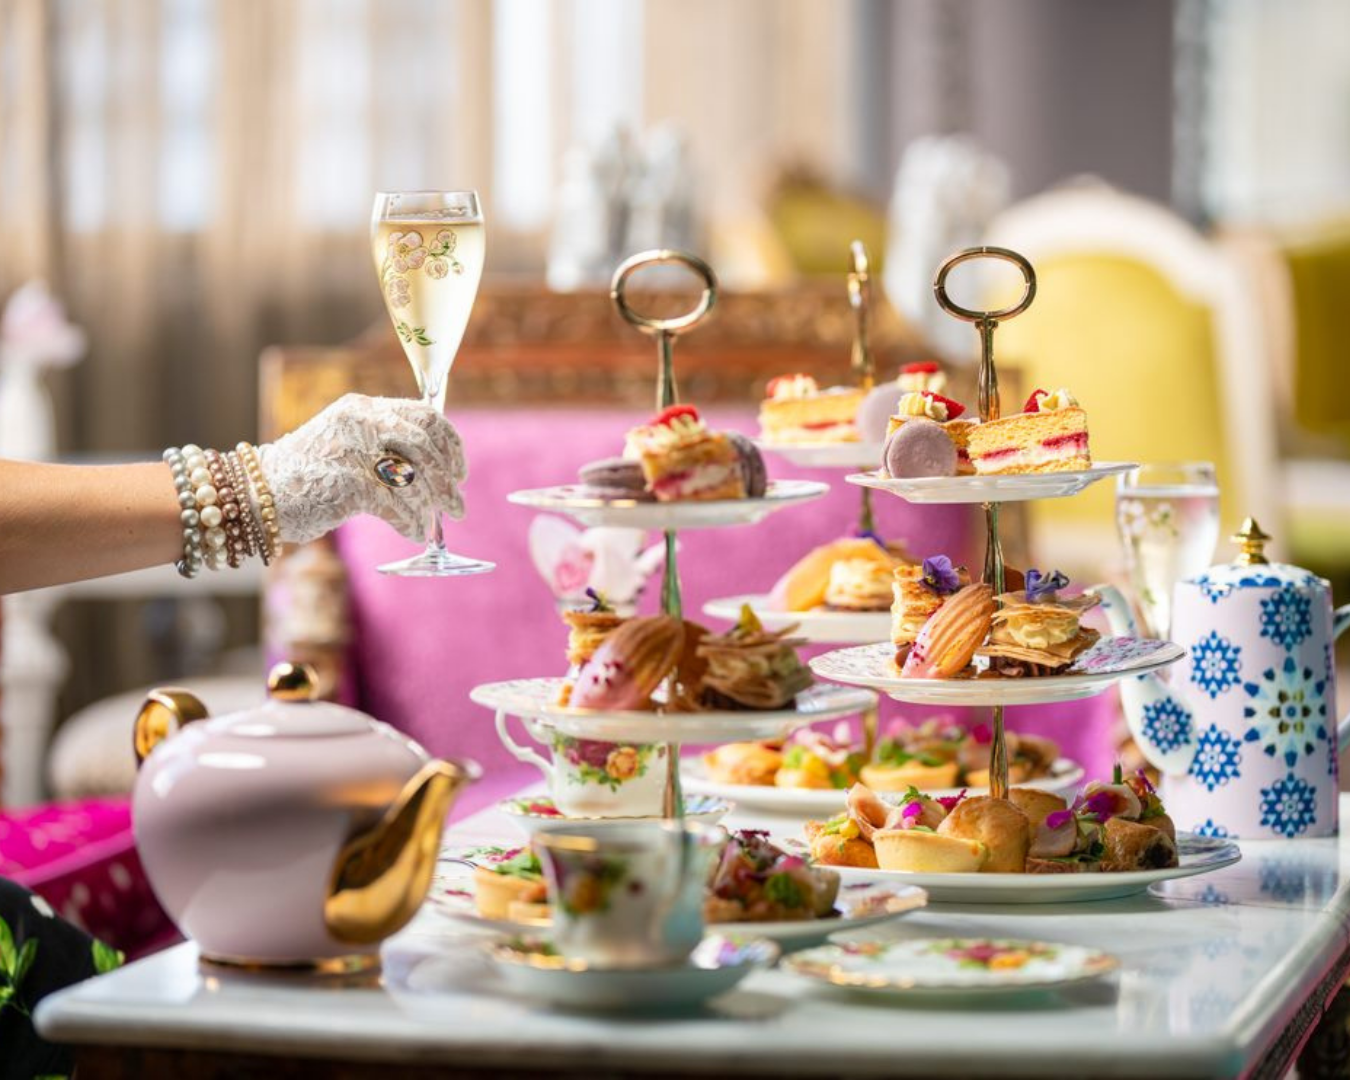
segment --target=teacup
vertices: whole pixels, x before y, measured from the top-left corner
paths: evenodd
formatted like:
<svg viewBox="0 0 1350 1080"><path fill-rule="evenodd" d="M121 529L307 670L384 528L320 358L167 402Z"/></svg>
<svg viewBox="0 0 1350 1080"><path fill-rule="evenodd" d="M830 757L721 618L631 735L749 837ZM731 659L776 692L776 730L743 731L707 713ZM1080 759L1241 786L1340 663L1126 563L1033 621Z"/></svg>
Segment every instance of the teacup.
<svg viewBox="0 0 1350 1080"><path fill-rule="evenodd" d="M531 737L551 752L551 761L529 747L518 744L507 729L507 714L498 712L495 725L501 741L513 756L538 768L549 782L549 791L559 812L570 817L635 817L660 816L663 811L663 798L671 762L665 745L613 743L570 737L528 720L522 722Z"/></svg>
<svg viewBox="0 0 1350 1080"><path fill-rule="evenodd" d="M692 822L658 821L619 826L560 825L537 833L533 841L547 880L554 946L566 957L601 968L647 968L683 964L703 937L703 899L713 860L720 854L728 836L722 828Z"/></svg>

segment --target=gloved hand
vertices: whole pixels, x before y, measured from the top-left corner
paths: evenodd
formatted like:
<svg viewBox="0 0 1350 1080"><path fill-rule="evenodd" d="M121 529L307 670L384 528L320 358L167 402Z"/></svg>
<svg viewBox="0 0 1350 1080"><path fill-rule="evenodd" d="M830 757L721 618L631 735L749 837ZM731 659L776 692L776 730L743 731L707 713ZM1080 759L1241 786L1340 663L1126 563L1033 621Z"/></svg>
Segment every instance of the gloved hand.
<svg viewBox="0 0 1350 1080"><path fill-rule="evenodd" d="M458 520L465 515L459 484L468 476L462 441L454 428L437 409L413 399L375 398L348 393L291 433L258 448L263 474L273 493L282 542L302 544L327 533L356 514L370 514L381 518L410 540L423 540L432 514L436 510ZM397 487L399 474L409 472L398 464L399 457L411 467L412 481Z"/></svg>

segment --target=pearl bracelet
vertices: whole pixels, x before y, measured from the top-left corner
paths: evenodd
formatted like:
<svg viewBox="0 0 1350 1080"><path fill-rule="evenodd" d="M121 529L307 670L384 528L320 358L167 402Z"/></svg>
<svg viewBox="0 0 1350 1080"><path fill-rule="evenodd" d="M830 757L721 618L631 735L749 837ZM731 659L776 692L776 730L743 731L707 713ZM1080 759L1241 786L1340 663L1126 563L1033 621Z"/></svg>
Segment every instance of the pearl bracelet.
<svg viewBox="0 0 1350 1080"><path fill-rule="evenodd" d="M263 474L259 455L254 447L246 442L240 442L235 448L245 468L257 500L258 513L265 536L265 551L267 557L275 557L280 549L280 531L277 519L273 494Z"/></svg>
<svg viewBox="0 0 1350 1080"><path fill-rule="evenodd" d="M190 483L185 450L198 448L192 447L182 449L171 447L164 451L163 459L170 468L180 507L180 519L183 526L183 555L175 564L178 573L186 578L194 578L201 570L203 563L202 547L203 543L200 515L194 489Z"/></svg>
<svg viewBox="0 0 1350 1080"><path fill-rule="evenodd" d="M270 564L263 540L263 531L253 504L252 489L245 469L236 451L230 451L222 454L222 461L231 486L238 495L238 520L244 545L243 553L247 558L257 554L262 557L265 565Z"/></svg>

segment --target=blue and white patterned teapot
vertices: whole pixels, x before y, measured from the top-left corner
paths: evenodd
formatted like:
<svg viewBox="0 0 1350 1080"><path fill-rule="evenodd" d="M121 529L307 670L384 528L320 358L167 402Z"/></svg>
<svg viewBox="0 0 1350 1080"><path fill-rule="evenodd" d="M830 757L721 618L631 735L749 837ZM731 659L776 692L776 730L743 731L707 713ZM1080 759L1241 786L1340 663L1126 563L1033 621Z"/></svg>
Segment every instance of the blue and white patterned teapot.
<svg viewBox="0 0 1350 1080"><path fill-rule="evenodd" d="M1350 715L1336 723L1333 641L1350 625L1350 604L1333 611L1329 583L1304 569L1266 561L1262 550L1269 538L1250 517L1235 537L1242 551L1234 563L1218 565L1175 586L1173 638L1189 652L1166 682L1154 674L1122 682L1122 700L1131 731L1144 756L1163 773L1163 798L1179 828L1207 835L1259 839L1332 836L1337 833L1338 753L1350 743ZM1128 606L1117 589L1098 589L1114 632L1137 635Z"/></svg>

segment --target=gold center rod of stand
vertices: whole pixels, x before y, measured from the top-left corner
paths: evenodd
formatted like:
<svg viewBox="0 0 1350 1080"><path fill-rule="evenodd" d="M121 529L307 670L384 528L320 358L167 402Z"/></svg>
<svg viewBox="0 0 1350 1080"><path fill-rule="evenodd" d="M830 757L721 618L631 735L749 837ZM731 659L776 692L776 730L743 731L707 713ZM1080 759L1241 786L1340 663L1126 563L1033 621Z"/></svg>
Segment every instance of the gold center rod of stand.
<svg viewBox="0 0 1350 1080"><path fill-rule="evenodd" d="M656 337L658 354L657 409L660 413L678 402L673 360L675 337L694 328L707 316L716 302L718 287L716 275L706 262L694 255L669 249L658 249L637 254L624 261L616 270L611 285L611 299L622 317L641 332ZM664 264L683 265L702 279L704 287L699 301L691 311L678 317L658 318L642 315L629 306L625 293L628 280L639 269ZM662 586L662 613L677 619L683 619L679 573L677 563L677 533L667 528L664 532L665 558ZM684 812L679 764L679 744L667 743L665 749L669 765L663 795L663 817L682 821ZM674 697L674 685L669 685L668 701Z"/></svg>
<svg viewBox="0 0 1350 1080"><path fill-rule="evenodd" d="M999 419L1001 414L997 374L993 353L993 334L1000 321L1018 316L1030 306L1036 291L1036 276L1031 264L1022 256L1006 248L984 246L964 250L948 258L939 269L934 281L934 291L938 304L953 317L973 323L981 338L981 355L978 382L978 406L981 423ZM990 258L1011 263L1019 269L1024 279L1024 291L1019 301L1010 307L993 311L975 311L956 304L946 292L946 279L951 270L962 263L983 258ZM983 580L992 585L996 597L1005 591L1005 574L999 530L999 507L997 502L984 503L987 538ZM993 735L990 754L990 794L996 798L1006 798L1009 786L1007 751L1003 705L993 707Z"/></svg>

